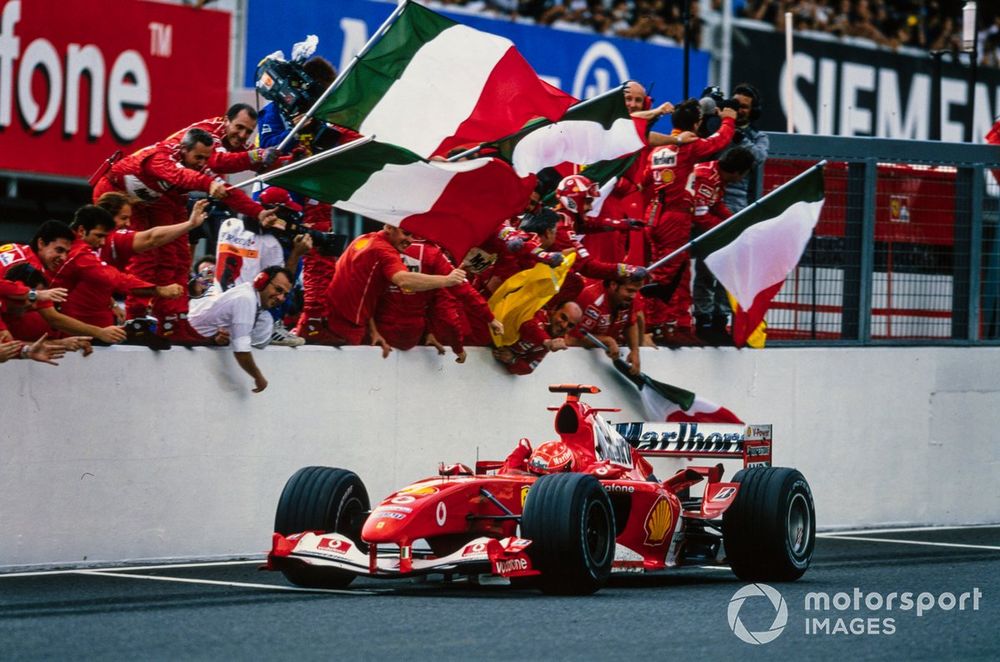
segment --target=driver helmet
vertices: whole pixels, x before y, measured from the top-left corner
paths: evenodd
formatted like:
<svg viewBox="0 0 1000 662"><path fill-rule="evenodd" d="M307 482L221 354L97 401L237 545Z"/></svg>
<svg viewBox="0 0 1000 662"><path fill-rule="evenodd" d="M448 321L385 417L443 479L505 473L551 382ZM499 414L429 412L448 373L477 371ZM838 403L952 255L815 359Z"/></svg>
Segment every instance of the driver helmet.
<svg viewBox="0 0 1000 662"><path fill-rule="evenodd" d="M533 473L541 475L572 471L574 462L573 452L563 441L549 441L538 446L531 455L528 461L528 469Z"/></svg>
<svg viewBox="0 0 1000 662"><path fill-rule="evenodd" d="M281 205L290 209L296 212L302 212L302 206L291 198L290 194L286 189L275 186L269 186L259 194L258 201L261 205Z"/></svg>
<svg viewBox="0 0 1000 662"><path fill-rule="evenodd" d="M584 209L584 200L599 198L600 192L598 185L583 175L571 175L561 180L556 190L556 196L563 207L574 213L582 213Z"/></svg>

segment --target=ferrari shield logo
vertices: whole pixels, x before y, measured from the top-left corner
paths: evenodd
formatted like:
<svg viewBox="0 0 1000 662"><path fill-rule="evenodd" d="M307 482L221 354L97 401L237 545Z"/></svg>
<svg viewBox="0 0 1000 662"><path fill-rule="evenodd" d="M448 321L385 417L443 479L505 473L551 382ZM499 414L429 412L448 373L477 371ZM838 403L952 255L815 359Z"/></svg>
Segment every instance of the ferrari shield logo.
<svg viewBox="0 0 1000 662"><path fill-rule="evenodd" d="M521 487L520 496L520 501L522 510L523 510L530 487L529 485L525 485Z"/></svg>

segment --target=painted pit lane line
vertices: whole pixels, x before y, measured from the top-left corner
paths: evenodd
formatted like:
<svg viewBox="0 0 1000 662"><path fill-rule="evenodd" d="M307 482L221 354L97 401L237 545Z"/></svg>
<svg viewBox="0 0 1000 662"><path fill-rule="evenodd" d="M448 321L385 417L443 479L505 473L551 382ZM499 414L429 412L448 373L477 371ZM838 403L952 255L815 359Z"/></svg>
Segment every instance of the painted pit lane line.
<svg viewBox="0 0 1000 662"><path fill-rule="evenodd" d="M1000 546L979 545L975 544L953 543L882 538L877 538L862 536L835 535L823 534L817 534L817 538L821 538L837 540L844 540L898 544L904 544L922 546L927 546L970 549L994 551L1000 551Z"/></svg>
<svg viewBox="0 0 1000 662"><path fill-rule="evenodd" d="M133 574L125 572L112 572L93 570L77 570L73 574L92 576L112 577L192 584L209 585L242 588L260 589L291 592L324 593L370 596L376 595L382 590L318 589L305 588L282 585L186 578Z"/></svg>
<svg viewBox="0 0 1000 662"><path fill-rule="evenodd" d="M385 588L351 589L315 589L275 584L198 579L134 574L136 571L159 570L172 570L188 568L206 568L242 565L259 565L263 560L250 560L185 563L86 569L74 569L4 573L0 573L0 579L11 578L37 577L55 575L77 575L111 577L182 583L295 592L344 594L366 596L376 595L392 590Z"/></svg>

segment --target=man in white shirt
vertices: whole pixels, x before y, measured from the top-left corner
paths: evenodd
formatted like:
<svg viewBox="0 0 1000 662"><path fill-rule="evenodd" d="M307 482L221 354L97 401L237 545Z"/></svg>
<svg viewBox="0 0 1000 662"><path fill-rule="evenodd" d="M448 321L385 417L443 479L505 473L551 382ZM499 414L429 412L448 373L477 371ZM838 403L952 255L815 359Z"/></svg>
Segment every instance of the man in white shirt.
<svg viewBox="0 0 1000 662"><path fill-rule="evenodd" d="M265 389L268 383L256 365L250 348L266 346L270 338L270 329L266 329L266 337L256 337L261 335L260 325L255 325L259 311L263 311L280 305L291 290L292 284L292 274L282 266L272 266L261 271L253 281L240 284L218 294L191 300L188 320L193 329L205 338L227 337L237 363L254 381L253 392L258 393Z"/></svg>
<svg viewBox="0 0 1000 662"><path fill-rule="evenodd" d="M215 295L243 282L249 282L261 271L271 266L283 266L294 274L299 261L312 247L311 238L306 234L299 234L293 241L287 260L277 236L265 230L275 225L282 228L284 222L277 218L273 224L263 225L252 219L244 220L238 217L231 217L224 221L219 229L216 251L216 266L213 287L207 294ZM305 340L285 331L284 326L276 323L272 314L262 311L257 321L261 333L268 329L273 332L267 339L273 344L288 346L301 346ZM272 202L273 195L266 199L262 193L261 202L271 208L277 204ZM287 203L281 203L296 211L302 210L289 199ZM287 199L288 195L283 189L271 187L265 191L280 191Z"/></svg>

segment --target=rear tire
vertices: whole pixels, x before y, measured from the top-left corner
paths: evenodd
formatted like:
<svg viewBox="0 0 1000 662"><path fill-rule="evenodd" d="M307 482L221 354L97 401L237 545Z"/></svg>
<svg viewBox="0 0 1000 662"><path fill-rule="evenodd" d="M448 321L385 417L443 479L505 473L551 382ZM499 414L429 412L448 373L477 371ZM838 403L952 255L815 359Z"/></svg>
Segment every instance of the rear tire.
<svg viewBox="0 0 1000 662"><path fill-rule="evenodd" d="M728 561L734 573L742 580L779 582L796 580L805 572L810 563L815 544L815 511L813 499L808 483L799 471L789 468L760 467L740 470L732 480L741 484L733 504L723 513L724 542Z"/></svg>
<svg viewBox="0 0 1000 662"><path fill-rule="evenodd" d="M613 508L606 492L598 480L593 476L573 473L562 473L540 477L528 493L521 521L521 535L533 542L527 549L534 567L541 571L540 581L542 590L546 593L568 595L585 595L593 593L605 584L610 574L615 552L615 524Z"/></svg>
<svg viewBox="0 0 1000 662"><path fill-rule="evenodd" d="M368 551L361 539L361 530L371 506L366 488L360 478L351 471L329 467L313 466L300 469L286 482L277 507L274 530L283 535L312 531L339 533L348 537L363 551ZM344 588L356 577L353 573L337 569L297 564L282 569L283 574L292 584L312 588Z"/></svg>

